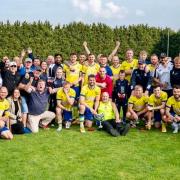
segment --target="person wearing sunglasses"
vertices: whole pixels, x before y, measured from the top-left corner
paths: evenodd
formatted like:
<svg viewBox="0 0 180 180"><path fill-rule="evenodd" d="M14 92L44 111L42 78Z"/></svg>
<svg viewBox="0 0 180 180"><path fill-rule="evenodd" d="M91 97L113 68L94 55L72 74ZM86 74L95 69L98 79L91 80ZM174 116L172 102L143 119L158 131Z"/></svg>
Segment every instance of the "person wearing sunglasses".
<svg viewBox="0 0 180 180"><path fill-rule="evenodd" d="M17 71L17 66L16 62L12 61L9 64L9 70L4 69L6 68L2 69L1 68L1 73L3 81L3 86L5 86L7 88L8 92L8 96L11 96L14 90L18 85L20 81L21 78L19 73Z"/></svg>

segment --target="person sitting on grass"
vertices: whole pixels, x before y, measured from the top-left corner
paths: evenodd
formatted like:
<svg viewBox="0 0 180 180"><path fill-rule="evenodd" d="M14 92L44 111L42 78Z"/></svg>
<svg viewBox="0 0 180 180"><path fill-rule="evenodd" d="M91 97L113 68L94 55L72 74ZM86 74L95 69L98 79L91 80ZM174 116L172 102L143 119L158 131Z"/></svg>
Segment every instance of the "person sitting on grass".
<svg viewBox="0 0 180 180"><path fill-rule="evenodd" d="M11 130L13 134L22 134L30 132L26 127L25 129L26 125L26 122L23 122L22 115L22 107L21 109L22 104L22 100L21 98L19 89L15 88L17 89L14 89L12 96L8 97L7 100L8 100L10 105L9 107L9 111L10 113L9 118Z"/></svg>
<svg viewBox="0 0 180 180"><path fill-rule="evenodd" d="M171 123L173 129L174 129L173 133L178 133L178 131L180 128L180 87L179 85L175 85L173 88L173 96L171 96L168 100L166 104L166 111L165 115L163 119L166 124L167 123ZM167 132L166 127L165 123L162 128L162 132Z"/></svg>
<svg viewBox="0 0 180 180"><path fill-rule="evenodd" d="M98 114L103 114L102 125L104 130L113 136L126 135L129 129L129 124L123 125L119 116L119 113L115 104L109 98L109 94L107 92L103 92L102 95L102 99L99 104L98 110Z"/></svg>
<svg viewBox="0 0 180 180"><path fill-rule="evenodd" d="M76 94L75 90L69 87L72 85L68 82L64 82L63 87L58 90L57 93L56 97L57 101L56 112L56 119L58 124L58 128L57 131L61 131L62 129L62 116L65 123L65 128L68 129L69 129L71 124L72 118L72 108L75 100Z"/></svg>
<svg viewBox="0 0 180 180"><path fill-rule="evenodd" d="M154 119L154 124L155 128L160 128L161 126L161 122L163 117L165 113L165 106L167 99L167 93L162 91L160 86L156 85L158 86L155 86L153 91L155 92L149 97L148 104L148 121L147 128L150 129L151 129L151 126L153 122L152 123L152 119Z"/></svg>
<svg viewBox="0 0 180 180"><path fill-rule="evenodd" d="M55 113L46 110L50 93L53 93L52 88L46 89L46 83L45 81L40 79L37 84L37 89L33 90L32 88L31 93L29 89L28 92L30 93L29 95L28 107L29 111L27 126L33 133L37 133L39 130L39 126L43 128L43 129L47 129L48 128L48 124L55 118Z"/></svg>
<svg viewBox="0 0 180 180"><path fill-rule="evenodd" d="M6 87L2 86L0 89L0 136L1 138L10 140L13 139L13 136L11 132L7 126L8 124L9 126L9 113L8 111L9 107L9 103L6 98L8 94L8 91Z"/></svg>
<svg viewBox="0 0 180 180"><path fill-rule="evenodd" d="M80 94L79 105L79 115L80 127L80 131L81 133L85 133L84 124L84 119L85 121L85 126L89 128L89 130L91 129L93 122L94 117L92 116L95 114L97 114L97 110L99 103L100 97L100 93L101 91L99 87L97 85L96 87L96 82L95 75L92 74L88 76L88 84L82 87L82 90Z"/></svg>
<svg viewBox="0 0 180 180"><path fill-rule="evenodd" d="M146 112L148 111L147 107L148 97L143 94L143 90L142 86L138 85L136 85L134 89L134 95L131 95L128 101L128 110L126 114L126 118L130 120L131 122L132 127L136 127L136 125L139 121L139 119L143 120L147 118L148 113Z"/></svg>

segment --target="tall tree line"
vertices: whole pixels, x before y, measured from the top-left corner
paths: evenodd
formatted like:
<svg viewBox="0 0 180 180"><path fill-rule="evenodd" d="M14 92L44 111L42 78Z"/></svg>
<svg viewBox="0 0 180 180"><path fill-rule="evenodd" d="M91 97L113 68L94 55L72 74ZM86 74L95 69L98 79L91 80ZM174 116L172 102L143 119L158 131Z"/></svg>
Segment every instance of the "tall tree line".
<svg viewBox="0 0 180 180"><path fill-rule="evenodd" d="M21 23L17 20L14 24L10 24L8 20L6 23L0 22L0 58L6 55L11 58L18 55L23 48L25 49L29 47L33 49L34 54L39 56L44 59L51 54L60 53L63 55L64 59L68 59L70 53L75 52L79 53L84 52L83 45L82 47L83 41L87 41L91 52L97 55L98 53L109 54L115 46L116 39L121 41L121 46L118 55L123 61L125 52L128 48L132 48L135 52L135 56L138 57L139 52L142 50L146 50L150 54L155 53L159 55L161 51L162 52L166 52L167 46L167 36L169 30L169 45L169 56L174 57L179 55L180 49L180 31L176 32L168 28L164 28L150 27L147 25L139 24L141 25L121 26L113 28L101 23L88 25L80 22L78 23L74 22L67 25L58 25L54 27L47 21L45 22L40 22L29 23L25 22Z"/></svg>

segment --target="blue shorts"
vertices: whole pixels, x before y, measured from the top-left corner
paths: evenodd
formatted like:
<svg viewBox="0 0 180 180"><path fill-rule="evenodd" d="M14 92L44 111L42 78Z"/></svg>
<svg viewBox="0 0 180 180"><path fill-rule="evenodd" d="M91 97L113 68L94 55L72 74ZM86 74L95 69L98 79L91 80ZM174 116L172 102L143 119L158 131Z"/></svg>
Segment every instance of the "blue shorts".
<svg viewBox="0 0 180 180"><path fill-rule="evenodd" d="M22 96L21 98L22 102L21 106L22 110L22 113L28 113L28 108L26 98Z"/></svg>
<svg viewBox="0 0 180 180"><path fill-rule="evenodd" d="M75 100L78 100L80 95L80 87L78 86L73 86L72 88L76 93Z"/></svg>
<svg viewBox="0 0 180 180"><path fill-rule="evenodd" d="M72 111L69 111L63 110L63 120L66 121L72 121Z"/></svg>
<svg viewBox="0 0 180 180"><path fill-rule="evenodd" d="M2 132L9 130L5 125L3 128L0 128L0 136Z"/></svg>
<svg viewBox="0 0 180 180"><path fill-rule="evenodd" d="M162 118L161 120L161 115L160 111L154 111L154 116L155 122L161 122Z"/></svg>
<svg viewBox="0 0 180 180"><path fill-rule="evenodd" d="M170 111L170 113L174 118L176 114L176 113L172 111Z"/></svg>
<svg viewBox="0 0 180 180"><path fill-rule="evenodd" d="M93 120L94 118L92 113L89 108L86 107L84 114L85 121L86 120L94 121Z"/></svg>

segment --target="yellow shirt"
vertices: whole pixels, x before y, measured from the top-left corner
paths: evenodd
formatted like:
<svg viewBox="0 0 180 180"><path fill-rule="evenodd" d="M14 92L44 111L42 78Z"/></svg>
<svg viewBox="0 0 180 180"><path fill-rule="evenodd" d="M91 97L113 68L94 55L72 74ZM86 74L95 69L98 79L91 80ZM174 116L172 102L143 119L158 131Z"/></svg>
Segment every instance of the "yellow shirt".
<svg viewBox="0 0 180 180"><path fill-rule="evenodd" d="M101 91L99 87L97 86L96 86L92 89L90 89L88 85L84 85L86 86L83 86L82 90L80 94L80 95L85 97L85 102L88 106L92 108L94 104L95 98L98 96L100 96Z"/></svg>
<svg viewBox="0 0 180 180"><path fill-rule="evenodd" d="M148 101L148 97L147 96L143 96L140 98L135 97L137 96L133 96L131 95L128 101L128 104L132 104L133 106L133 108L132 109L137 112L141 111L145 108Z"/></svg>
<svg viewBox="0 0 180 180"><path fill-rule="evenodd" d="M176 113L179 117L180 115L180 101L175 101L177 100L173 97L175 96L170 96L172 97L168 98L168 100L166 104L167 107L171 108L171 106L175 114Z"/></svg>
<svg viewBox="0 0 180 180"><path fill-rule="evenodd" d="M130 61L130 63L126 60L122 62L121 67L120 69L123 70L131 70L136 69L138 64L138 60L137 59L133 59L131 63ZM130 82L131 76L132 75L126 75L125 78L126 80L127 78L128 82Z"/></svg>
<svg viewBox="0 0 180 180"><path fill-rule="evenodd" d="M156 106L161 106L162 104L162 102L166 102L167 100L167 93L162 91L160 93L160 97L158 98L154 96L156 95L152 94L149 98L148 103L149 106L158 107Z"/></svg>
<svg viewBox="0 0 180 180"><path fill-rule="evenodd" d="M67 110L71 111L72 107L73 106L69 104L65 93L64 94L63 88L60 88L57 92L56 99L61 101L61 103ZM71 88L70 88L68 93L69 97L74 98L75 98L76 94L74 90Z"/></svg>
<svg viewBox="0 0 180 180"><path fill-rule="evenodd" d="M7 110L9 109L10 105L7 99L3 99L5 100L0 100L0 116L1 118L4 114L6 117L9 117L10 114Z"/></svg>
<svg viewBox="0 0 180 180"><path fill-rule="evenodd" d="M108 120L115 119L115 115L113 110L111 102L109 101L106 103L105 103L101 101L98 108L98 114L99 114L103 113L104 117L104 120Z"/></svg>
<svg viewBox="0 0 180 180"><path fill-rule="evenodd" d="M69 83L74 83L76 80L77 82L80 76L80 74L82 70L82 65L77 62L76 64L70 66L74 68L74 71L70 70L69 66L65 65L63 66L63 70L65 73L66 77L66 81L71 82ZM76 85L79 86L79 84Z"/></svg>
<svg viewBox="0 0 180 180"><path fill-rule="evenodd" d="M100 67L99 64L95 63L91 65L87 64L83 65L82 70L83 75L84 73L84 84L85 86L88 82L88 76L91 74L96 75L98 72Z"/></svg>
<svg viewBox="0 0 180 180"><path fill-rule="evenodd" d="M115 82L119 77L119 73L121 69L121 65L117 66L119 67L110 66L111 69L113 74L113 84L115 84Z"/></svg>

